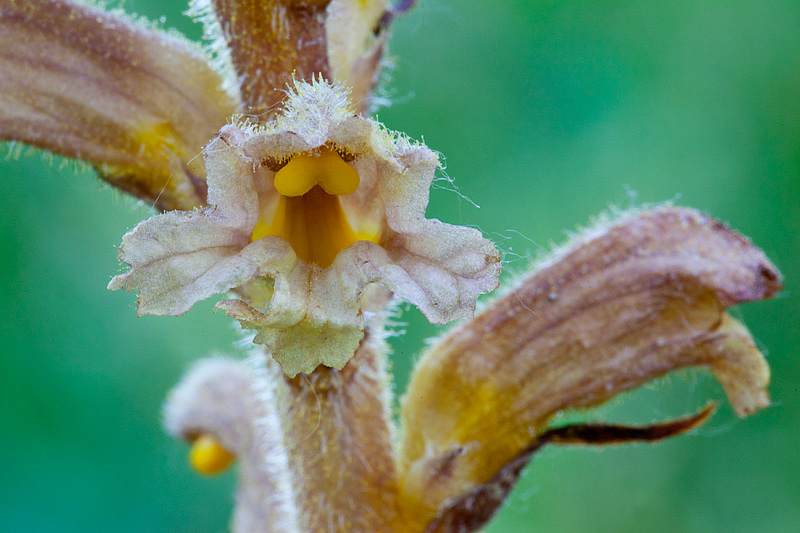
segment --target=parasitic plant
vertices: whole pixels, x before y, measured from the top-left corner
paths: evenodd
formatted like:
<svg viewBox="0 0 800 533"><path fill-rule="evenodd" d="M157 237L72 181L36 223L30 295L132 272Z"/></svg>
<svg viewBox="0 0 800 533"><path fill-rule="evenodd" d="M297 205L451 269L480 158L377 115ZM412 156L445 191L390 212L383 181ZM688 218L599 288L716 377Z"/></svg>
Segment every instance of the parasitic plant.
<svg viewBox="0 0 800 533"><path fill-rule="evenodd" d="M695 210L666 206L625 212L597 222L503 290L475 314L476 298L497 288L502 263L496 247L477 230L426 218L430 187L442 162L438 153L370 118L391 22L414 4L381 0L196 0L190 11L204 23L210 48L202 49L176 35L138 25L91 6L67 0L0 0L0 138L23 142L92 164L102 179L161 210L123 236L118 258L131 268L111 280L108 288L138 291L138 314L179 315L213 294L230 295L216 306L241 323L249 346L245 360L215 358L199 361L169 396L165 406L166 429L191 443L190 461L201 472L216 473L237 460L239 481L232 527L237 531L471 532L481 529L499 508L533 454L546 444L598 445L663 439L695 428L710 416L712 408L676 421L638 427L593 424L551 425L556 412L593 406L678 368L705 366L717 376L738 416L768 406L769 368L745 327L725 311L736 304L770 297L781 289L780 273L746 238ZM466 318L430 345L416 363L397 423L392 416L386 321L396 300L411 302L434 324Z"/></svg>

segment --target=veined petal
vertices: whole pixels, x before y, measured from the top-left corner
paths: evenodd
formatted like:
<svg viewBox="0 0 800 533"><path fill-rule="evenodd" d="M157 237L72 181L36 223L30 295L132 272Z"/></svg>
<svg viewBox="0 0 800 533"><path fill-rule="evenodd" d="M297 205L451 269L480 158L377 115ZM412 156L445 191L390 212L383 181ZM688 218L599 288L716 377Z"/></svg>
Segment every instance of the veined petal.
<svg viewBox="0 0 800 533"><path fill-rule="evenodd" d="M162 31L136 26L109 13L67 0L0 0L0 139L19 140L67 157L75 157L95 165L102 177L120 189L151 202L161 209L188 209L205 203L205 170L197 154L240 105L222 89L223 79L209 66L207 58L192 43Z"/></svg>
<svg viewBox="0 0 800 533"><path fill-rule="evenodd" d="M425 219L430 189L439 165L438 155L423 145L416 145L401 137L394 140L393 152L374 159L379 162L374 170L382 178L373 180L376 190L370 192L367 187L360 190L362 197L353 197L351 209L356 212L361 208L368 212L378 204L383 206L387 227L384 231L385 242L380 250L370 247L369 260L365 265L376 270L368 277L372 281L378 281L390 288L400 297L416 305L431 322L443 324L455 319L472 317L477 296L496 289L501 266L499 254L493 244L475 229L447 224L435 219ZM355 167L365 176L371 176L366 158L362 164L356 163Z"/></svg>
<svg viewBox="0 0 800 533"><path fill-rule="evenodd" d="M748 241L713 219L688 209L665 208L628 215L617 222L586 233L468 323L455 329L430 348L419 362L403 403L404 439L400 462L405 514L423 521L431 519L445 500L457 498L496 475L540 435L550 417L559 410L590 407L679 367L708 366L717 376L740 417L766 405L769 369L745 327L726 315L723 309L741 302L767 298L780 289L780 275L766 257Z"/></svg>
<svg viewBox="0 0 800 533"><path fill-rule="evenodd" d="M293 262L263 261L260 274L274 280L274 293L266 308L260 311L242 300L224 300L217 307L224 310L227 315L240 321L243 327L257 332L254 342L266 345L288 376L293 377L299 373L310 373L320 365L341 369L351 359L363 337L364 319L361 313L360 292L366 285L358 270L342 267L349 264L344 251L339 255L330 268L324 269L297 260ZM267 237L255 242L252 246L262 243L286 243L278 237ZM290 257L295 258L294 253L290 252Z"/></svg>
<svg viewBox="0 0 800 533"><path fill-rule="evenodd" d="M139 290L139 314L180 315L198 301L241 285L255 276L266 254L272 262L292 252L286 243L263 243L242 252L249 242L253 226L258 217L258 201L253 182L253 165L233 143L233 133L228 129L222 135L213 139L206 149L209 172L209 207L187 212L174 211L153 217L141 223L125 235L118 254L120 261L131 265L130 272L115 277L109 284L109 289Z"/></svg>

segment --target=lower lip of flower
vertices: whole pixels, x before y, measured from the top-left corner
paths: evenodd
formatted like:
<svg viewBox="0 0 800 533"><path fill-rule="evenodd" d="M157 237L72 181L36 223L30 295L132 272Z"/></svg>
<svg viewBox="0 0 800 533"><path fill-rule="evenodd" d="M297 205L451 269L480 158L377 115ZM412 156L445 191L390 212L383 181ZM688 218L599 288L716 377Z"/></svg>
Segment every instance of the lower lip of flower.
<svg viewBox="0 0 800 533"><path fill-rule="evenodd" d="M356 233L352 228L337 196L352 194L357 190L360 180L356 171L333 149L324 146L320 151L295 156L275 174L274 185L280 196L270 223L259 220L253 231L252 241L268 236L279 236L288 242L299 259L307 263L313 263L322 268L328 268L340 252L359 240L377 241L377 236Z"/></svg>

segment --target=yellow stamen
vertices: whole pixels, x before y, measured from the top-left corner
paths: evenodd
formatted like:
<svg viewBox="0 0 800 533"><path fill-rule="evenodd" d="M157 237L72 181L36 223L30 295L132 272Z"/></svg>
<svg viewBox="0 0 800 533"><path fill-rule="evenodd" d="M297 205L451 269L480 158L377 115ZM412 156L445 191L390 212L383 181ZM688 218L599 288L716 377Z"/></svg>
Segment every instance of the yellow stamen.
<svg viewBox="0 0 800 533"><path fill-rule="evenodd" d="M212 475L220 473L227 469L235 457L231 452L226 449L211 436L207 434L203 434L192 443L189 454L190 464L198 471L203 474Z"/></svg>
<svg viewBox="0 0 800 533"><path fill-rule="evenodd" d="M356 191L360 182L358 174L353 168L348 165L336 151L324 146L319 152L298 155L294 157L280 170L275 174L274 184L279 193L284 196L294 197L303 195L309 192L315 185L319 185L327 193L333 195L348 195Z"/></svg>
<svg viewBox="0 0 800 533"><path fill-rule="evenodd" d="M376 240L372 237L356 233L350 225L337 196L351 194L357 190L360 180L357 172L333 149L324 147L318 152L294 156L275 176L274 184L280 195L272 220L269 224L259 221L255 227L252 236L253 241L269 235L280 236L288 242L300 260L326 268L330 266L339 252L359 240Z"/></svg>

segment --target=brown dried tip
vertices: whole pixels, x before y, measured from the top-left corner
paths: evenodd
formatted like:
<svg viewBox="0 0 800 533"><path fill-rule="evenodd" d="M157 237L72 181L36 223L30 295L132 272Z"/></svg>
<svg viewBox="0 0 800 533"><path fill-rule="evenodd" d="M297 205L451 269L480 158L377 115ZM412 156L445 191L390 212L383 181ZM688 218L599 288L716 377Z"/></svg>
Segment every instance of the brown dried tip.
<svg viewBox="0 0 800 533"><path fill-rule="evenodd" d="M400 458L402 507L409 520L433 520L450 502L459 500L500 473L544 436L547 422L557 411L593 406L682 366L706 366L717 376L737 414L743 416L768 405L769 368L744 326L723 312L730 305L771 297L780 287L780 273L750 241L715 220L690 209L662 208L651 211L635 212L583 234L478 315L434 344L418 363L402 407L405 429ZM585 427L579 435L585 440L589 434Z"/></svg>

